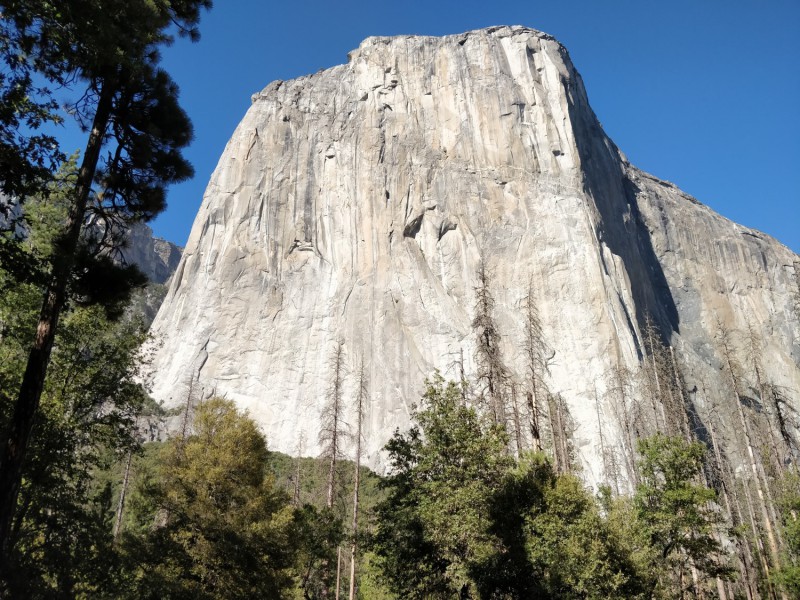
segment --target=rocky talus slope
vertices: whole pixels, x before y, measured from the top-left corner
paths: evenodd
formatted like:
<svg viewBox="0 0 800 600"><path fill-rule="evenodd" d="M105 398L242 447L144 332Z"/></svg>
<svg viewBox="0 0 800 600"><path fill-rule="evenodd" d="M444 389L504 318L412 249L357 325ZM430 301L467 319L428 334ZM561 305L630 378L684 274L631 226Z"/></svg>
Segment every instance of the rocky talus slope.
<svg viewBox="0 0 800 600"><path fill-rule="evenodd" d="M645 398L643 378L626 378L627 397L616 397L620 375L647 367L645 323L650 319L673 350L672 372L681 376L689 421L704 435L713 413L720 415L718 436L729 439L729 454L742 458L736 396L747 397L777 427L796 437L795 411L800 410L800 327L796 310L798 256L770 237L727 220L673 186L633 167L604 133L588 103L585 88L564 47L547 34L521 27L499 27L439 38L411 36L367 38L343 65L290 81L275 81L258 94L225 150L209 184L181 262L152 329L157 338L152 371L152 394L168 405L184 404L190 384L196 394L219 394L235 400L263 425L271 447L290 453L316 454L320 411L330 388L332 346L342 340L350 374L345 380L345 394L351 397L361 360L370 380L365 450L372 465L381 466L380 449L396 428L407 427L410 411L435 368L450 379L477 373L476 349L480 333L474 327L478 267L482 260L489 275L502 358L520 397L528 381L524 334L526 297L531 296L538 311L549 362L541 376L551 392L561 394L572 421L569 434L576 461L589 482L607 478L609 448L625 452L624 414ZM781 415L756 397L766 381L781 393ZM747 347L755 345L761 358L758 379L749 367ZM734 385L722 348L727 343L734 354ZM661 428L669 427L663 410Z"/></svg>

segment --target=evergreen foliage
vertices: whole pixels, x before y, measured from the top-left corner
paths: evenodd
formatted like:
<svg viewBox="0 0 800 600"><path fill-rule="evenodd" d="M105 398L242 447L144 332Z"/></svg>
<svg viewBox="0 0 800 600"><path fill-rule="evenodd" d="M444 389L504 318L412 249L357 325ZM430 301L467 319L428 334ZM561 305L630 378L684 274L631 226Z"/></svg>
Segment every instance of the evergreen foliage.
<svg viewBox="0 0 800 600"><path fill-rule="evenodd" d="M159 47L172 41L174 30L195 37L201 9L210 7L210 0L178 0L173 2L72 0L56 3L35 0L11 1L0 4L3 20L0 50L12 76L0 81L0 99L8 101L0 110L0 158L20 168L3 174L2 188L22 195L16 198L16 206L23 207L32 170L43 180L34 187L41 192L53 178L41 170L49 154L21 158L26 148L25 136L5 135L23 122L35 130L28 140L37 150L47 146L38 142L36 129L48 121L54 98L42 87L37 90L42 98L33 108L7 92L6 85L21 87L26 98L37 78L77 91L81 97L70 109L88 135L82 161L65 193L66 215L47 259L44 297L14 407L0 442L0 570L9 570L3 563L8 557L11 527L34 423L37 417L60 317L69 299L103 303L113 308L127 299L131 285L142 282L135 269L117 268L110 253L120 241L120 228L133 221L150 219L164 208L165 186L191 176L192 169L180 153L192 138L191 122L177 102L178 88L159 66ZM30 119L31 110L42 110L37 119ZM1 248L18 249L6 239Z"/></svg>
<svg viewBox="0 0 800 600"><path fill-rule="evenodd" d="M697 483L702 472L705 448L697 442L687 443L682 438L657 435L639 441L640 462L639 469L641 480L634 499L637 515L651 550L651 588L668 597L670 590L690 588L692 568L708 577L732 578L732 570L722 558L722 547L714 535L714 528L723 521L716 502L716 491Z"/></svg>
<svg viewBox="0 0 800 600"><path fill-rule="evenodd" d="M22 472L19 500L12 518L7 558L9 567L3 572L6 595L23 598L81 595L107 586L116 568L111 548L110 512L111 484L98 475L136 444L134 420L146 404L146 396L134 379L139 364L137 355L145 334L137 318L112 323L100 306L74 306L64 314L44 388L36 428ZM60 191L65 173L51 185L49 195L28 201L28 230L25 238L15 242L29 265L37 265L21 278L18 271L0 264L0 425L7 425L24 369L42 292L41 274L45 268L66 210Z"/></svg>
<svg viewBox="0 0 800 600"><path fill-rule="evenodd" d="M548 461L540 454L531 454L517 461L506 452L507 440L504 428L481 418L472 407L465 406L458 385L435 378L429 385L420 409L413 414L417 424L406 434L397 433L387 445L393 471L384 483L388 496L378 507L373 547L387 582L399 598L526 598L530 597L579 598L635 597L643 592L642 581L628 550L601 514L597 503L574 475L557 475Z"/></svg>
<svg viewBox="0 0 800 600"><path fill-rule="evenodd" d="M796 473L787 473L780 482L778 505L781 511L784 537L786 543L784 555L783 568L776 574L776 580L783 590L792 597L800 597L800 476Z"/></svg>
<svg viewBox="0 0 800 600"><path fill-rule="evenodd" d="M273 478L267 470L267 450L264 438L250 419L238 412L232 402L215 398L199 404L194 419L194 433L185 439L174 439L163 447L156 476L145 491L147 511L140 504L137 518L142 535L125 535L124 550L129 564L135 565L129 575L130 596L138 598L221 598L286 597L291 586L290 572L296 550L296 520L284 492L275 488Z"/></svg>
<svg viewBox="0 0 800 600"><path fill-rule="evenodd" d="M547 596L553 598L575 599L634 598L643 596L644 584L640 570L619 532L614 529L611 522L601 515L596 499L592 497L576 476L569 474L554 477L550 472L543 482L541 500L529 509L524 528L526 544L529 560L542 582Z"/></svg>

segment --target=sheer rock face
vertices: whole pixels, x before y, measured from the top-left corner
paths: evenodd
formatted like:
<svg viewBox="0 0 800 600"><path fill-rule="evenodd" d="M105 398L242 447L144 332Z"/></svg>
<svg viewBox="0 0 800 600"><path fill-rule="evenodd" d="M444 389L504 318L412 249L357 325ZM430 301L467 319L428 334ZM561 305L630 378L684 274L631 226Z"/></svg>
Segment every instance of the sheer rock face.
<svg viewBox="0 0 800 600"><path fill-rule="evenodd" d="M550 390L562 393L575 423L573 442L587 480L603 480L599 423L607 446L621 437L607 398L608 375L618 365L633 370L641 363L644 321L649 314L674 348L701 414L715 401L732 403L715 334L717 326L744 331L750 322L763 346L765 377L787 391L790 405L800 409L800 329L793 305L796 255L769 237L726 220L675 187L633 168L604 133L588 104L583 85L563 46L547 34L520 27L500 27L440 38L410 36L366 39L345 64L296 80L272 82L258 95L228 144L210 182L177 273L152 329L157 337L152 380L154 396L172 406L186 401L188 386L232 398L262 424L272 449L318 453L319 415L330 385L332 349L342 339L350 372L344 388L351 397L359 362L364 361L371 388L364 445L371 465L381 466L380 449L396 429L408 426L410 412L435 368L448 378L458 379L462 359L467 376L475 372L476 332L472 329L477 267L483 259L490 275L504 360L521 385L526 382L522 305L531 288L539 311L544 338L554 353L546 379Z"/></svg>
<svg viewBox="0 0 800 600"><path fill-rule="evenodd" d="M126 263L137 265L152 283L164 284L175 271L181 258L181 248L166 240L154 236L150 227L142 223L137 223L128 232L126 247L122 250Z"/></svg>

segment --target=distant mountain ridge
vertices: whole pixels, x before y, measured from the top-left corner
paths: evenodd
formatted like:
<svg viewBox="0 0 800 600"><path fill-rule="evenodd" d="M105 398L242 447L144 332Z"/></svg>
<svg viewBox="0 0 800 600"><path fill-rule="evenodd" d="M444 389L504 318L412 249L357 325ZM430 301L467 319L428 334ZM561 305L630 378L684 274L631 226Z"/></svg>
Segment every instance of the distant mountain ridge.
<svg viewBox="0 0 800 600"><path fill-rule="evenodd" d="M176 270L184 249L167 240L154 236L151 228L143 223L136 223L131 228L126 237L126 247L121 251L126 262L137 265L151 282L164 284Z"/></svg>

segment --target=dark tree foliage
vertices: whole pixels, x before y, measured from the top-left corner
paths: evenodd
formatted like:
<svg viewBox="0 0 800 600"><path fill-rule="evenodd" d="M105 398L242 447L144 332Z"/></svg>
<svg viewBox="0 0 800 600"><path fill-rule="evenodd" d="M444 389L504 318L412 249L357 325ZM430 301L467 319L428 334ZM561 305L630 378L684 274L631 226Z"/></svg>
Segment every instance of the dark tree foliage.
<svg viewBox="0 0 800 600"><path fill-rule="evenodd" d="M448 385L437 375L422 400L422 408L413 414L418 425L405 435L397 433L387 445L392 472L385 485L389 497L378 509L378 526L375 538L375 551L380 556L382 567L394 591L401 596L411 598L452 597L455 593L472 597L477 593L475 576L494 555L502 542L492 531L488 517L494 491L500 487L512 460L505 451L507 438L502 428L483 422L474 409L464 404L459 387L452 382Z"/></svg>
<svg viewBox="0 0 800 600"><path fill-rule="evenodd" d="M137 511L138 527L123 538L127 572L122 587L130 598L243 599L288 597L292 584L291 574L299 541L304 533L284 491L277 489L267 467L266 441L254 422L236 409L232 402L213 397L199 405L193 421L193 433L185 439L177 438L165 445L154 474L149 478Z"/></svg>
<svg viewBox="0 0 800 600"><path fill-rule="evenodd" d="M111 263L104 255L115 248L121 227L132 221L150 219L164 208L164 187L193 175L191 167L180 154L192 138L191 123L177 102L177 87L159 65L159 47L171 43L175 31L196 38L200 12L211 5L210 0L176 0L168 3L133 0L69 0L62 2L27 0L23 2L2 2L5 61L20 65L16 72L30 73L51 82L67 86L81 94L71 110L89 135L81 162L67 196L67 216L50 254L43 303L19 391L0 449L0 567L7 554L10 528L15 511L24 462L41 398L60 316L72 290L82 299L96 298L98 268L107 282ZM24 118L25 106L1 108ZM73 289L70 283L86 284ZM13 125L13 118L6 118L5 123Z"/></svg>
<svg viewBox="0 0 800 600"><path fill-rule="evenodd" d="M638 597L644 588L628 551L599 512L598 504L573 475L557 475L548 461L538 453L517 461L506 452L507 436L503 427L481 418L472 407L465 406L459 387L438 377L429 386L420 409L413 414L417 425L406 434L397 433L387 445L392 471L384 485L388 497L378 506L376 530L372 546L383 574L394 593L403 598L605 598Z"/></svg>
<svg viewBox="0 0 800 600"><path fill-rule="evenodd" d="M679 437L671 437L657 434L639 441L639 465L640 481L633 501L643 533L647 536L651 553L651 586L653 591L683 589L682 579L689 578L690 569L694 569L705 577L732 578L733 570L727 565L721 545L715 535L715 527L722 522L722 517L715 505L716 491L699 483L706 448L697 442L689 443Z"/></svg>
<svg viewBox="0 0 800 600"><path fill-rule="evenodd" d="M782 568L777 573L775 579L780 588L791 597L800 597L800 475L790 472L783 475L779 483L779 491L777 499L777 503L781 513L783 534L785 544Z"/></svg>
<svg viewBox="0 0 800 600"><path fill-rule="evenodd" d="M110 527L111 484L97 475L117 461L117 457L136 444L133 422L146 400L142 388L132 380L138 368L138 349L145 336L136 320L109 321L101 307L74 307L64 315L43 393L39 417L23 470L19 499L10 531L5 593L11 597L40 598L96 595L97 590L107 587L116 569ZM0 425L8 421L14 401L13 393L19 386L41 295L41 282L21 280L0 264ZM31 199L28 206L32 227L20 251L36 260L49 253L65 208L55 194L45 199Z"/></svg>
<svg viewBox="0 0 800 600"><path fill-rule="evenodd" d="M4 15L0 20L0 58L2 62L0 73L0 219L10 217L11 204L10 197L23 198L40 191L62 158L56 139L51 135L41 132L42 127L49 123L56 124L61 121L57 103L46 85L37 83L36 75L41 71L40 66L26 59L35 41L11 20L5 17L6 2L0 5Z"/></svg>
<svg viewBox="0 0 800 600"><path fill-rule="evenodd" d="M304 599L310 600L334 596L333 584L330 580L330 565L336 565L338 547L345 539L342 520L333 509L326 506L320 509L310 504L305 504L295 512L297 552L295 571L296 583Z"/></svg>
<svg viewBox="0 0 800 600"><path fill-rule="evenodd" d="M116 567L111 546L111 482L98 479L98 472L110 468L127 449L136 445L133 421L146 399L143 391L133 380L136 369L136 355L145 335L135 322L111 323L97 307L75 310L65 317L44 392L36 431L25 463L18 505L11 529L9 582L13 597L25 598L79 595L108 586ZM20 374L17 361L15 369L3 370L3 385ZM4 340L4 350L11 351L11 340ZM25 356L20 347L19 359Z"/></svg>

